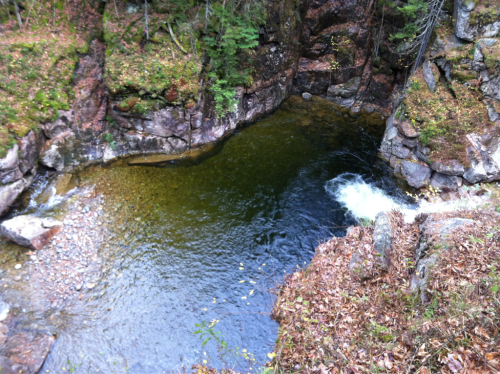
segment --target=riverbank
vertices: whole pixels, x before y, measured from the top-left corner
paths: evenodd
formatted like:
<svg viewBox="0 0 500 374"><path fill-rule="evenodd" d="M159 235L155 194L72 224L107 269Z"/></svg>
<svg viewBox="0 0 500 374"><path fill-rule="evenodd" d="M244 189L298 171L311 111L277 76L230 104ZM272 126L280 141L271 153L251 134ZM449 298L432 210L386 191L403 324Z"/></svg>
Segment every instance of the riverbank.
<svg viewBox="0 0 500 374"><path fill-rule="evenodd" d="M310 265L288 277L279 289L273 316L281 325L272 363L275 372L328 373L361 373L370 372L427 374L432 372L453 373L497 373L500 369L499 301L500 269L500 215L493 211L498 201L493 192L492 204L481 209L419 215L413 223L406 223L401 214L395 211L377 216L374 227L350 227L345 238L334 238L320 245Z"/></svg>

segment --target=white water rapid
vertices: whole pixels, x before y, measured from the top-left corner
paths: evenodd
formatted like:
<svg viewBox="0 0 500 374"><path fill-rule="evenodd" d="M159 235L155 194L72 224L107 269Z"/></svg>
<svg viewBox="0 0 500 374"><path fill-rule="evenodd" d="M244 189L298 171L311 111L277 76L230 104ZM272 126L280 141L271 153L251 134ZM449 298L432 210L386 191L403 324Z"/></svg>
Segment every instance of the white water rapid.
<svg viewBox="0 0 500 374"><path fill-rule="evenodd" d="M355 217L358 219L369 220L374 220L377 213L384 211L396 210L401 212L404 216L406 222L412 222L417 215L421 213L429 213L444 212L461 209L469 209L473 208L477 205L470 200L460 200L448 202L436 202L434 203L422 200L417 204L410 204L402 198L388 195L388 193L371 183L367 183L361 175L350 173L344 173L327 182L325 186L326 191Z"/></svg>

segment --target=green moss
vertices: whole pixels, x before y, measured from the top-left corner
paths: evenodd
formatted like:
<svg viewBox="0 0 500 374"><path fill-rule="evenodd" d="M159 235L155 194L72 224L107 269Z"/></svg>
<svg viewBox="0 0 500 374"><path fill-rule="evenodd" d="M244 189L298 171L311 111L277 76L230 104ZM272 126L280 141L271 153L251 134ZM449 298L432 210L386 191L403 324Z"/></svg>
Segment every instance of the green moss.
<svg viewBox="0 0 500 374"><path fill-rule="evenodd" d="M56 39L41 40L14 43L6 46L0 46L0 89L0 127L8 130L9 134L19 137L25 136L27 132L37 128L38 124L57 119L59 110L67 110L74 95L70 84L77 59L76 52L76 43L66 40L62 43ZM8 146L10 137L0 137L0 148Z"/></svg>
<svg viewBox="0 0 500 374"><path fill-rule="evenodd" d="M452 79L456 80L460 83L464 83L472 80L477 78L479 74L471 70L452 69L451 74Z"/></svg>
<svg viewBox="0 0 500 374"><path fill-rule="evenodd" d="M135 105L132 109L132 112L136 113L145 114L154 109L155 106L158 101L156 100L147 100L139 99ZM175 111L174 114L178 114Z"/></svg>
<svg viewBox="0 0 500 374"><path fill-rule="evenodd" d="M458 79L450 84L439 82L435 92L430 92L420 69L412 78L412 84L406 96L404 103L406 110L404 115L420 132L420 141L432 151L431 159L461 159L463 163L467 163L466 151L466 134L473 132L480 133L491 124L489 120L486 107L482 100L482 94L472 88L464 87L462 82ZM470 71L454 71L454 75L467 81L471 78Z"/></svg>
<svg viewBox="0 0 500 374"><path fill-rule="evenodd" d="M470 25L474 26L479 25L487 25L496 22L500 21L500 14L498 10L498 6L492 6L489 8L484 9L480 9L477 11L473 11L469 17L469 21Z"/></svg>

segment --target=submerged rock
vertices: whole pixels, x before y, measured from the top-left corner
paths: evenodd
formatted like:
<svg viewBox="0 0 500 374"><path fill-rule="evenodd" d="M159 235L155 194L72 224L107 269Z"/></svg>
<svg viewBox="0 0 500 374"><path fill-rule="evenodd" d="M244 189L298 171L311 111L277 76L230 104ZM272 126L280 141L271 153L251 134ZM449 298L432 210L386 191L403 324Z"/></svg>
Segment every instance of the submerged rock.
<svg viewBox="0 0 500 374"><path fill-rule="evenodd" d="M22 215L3 222L0 226L0 230L4 236L22 246L37 250L43 248L54 235L59 231L63 224L59 221L49 218L42 218L31 215Z"/></svg>
<svg viewBox="0 0 500 374"><path fill-rule="evenodd" d="M20 373L27 374L34 374L39 373L50 351L52 345L55 339L54 336L40 332L32 331L22 332L9 336L0 349L0 366L2 369L2 374L16 374Z"/></svg>

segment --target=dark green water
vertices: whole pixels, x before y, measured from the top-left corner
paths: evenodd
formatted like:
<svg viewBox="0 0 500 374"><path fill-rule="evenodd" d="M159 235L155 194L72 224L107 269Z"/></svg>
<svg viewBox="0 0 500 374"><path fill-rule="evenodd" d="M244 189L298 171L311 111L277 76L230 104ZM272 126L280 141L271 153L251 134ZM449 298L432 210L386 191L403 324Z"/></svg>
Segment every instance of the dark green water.
<svg viewBox="0 0 500 374"><path fill-rule="evenodd" d="M98 286L93 291L95 298L83 307L74 305L71 323L59 331L59 337L43 369L59 374L69 358L72 363L83 362L76 372L137 373L161 373L188 367L205 359L218 368L224 366L213 340L202 347L195 324L205 321L220 320L214 329L222 332L229 348L246 349L258 362L250 365L254 370L263 364L276 339L278 325L268 317L273 297L269 289L282 280L284 274L309 262L318 243L336 235L344 235L345 226L355 223L325 191L325 183L345 172L355 173L387 190L396 188L376 156L384 127L362 117L352 118L321 98L307 104L299 98L292 98L274 115L240 131L218 146L204 159L168 163L161 167L120 165L106 168L95 168L81 176L83 185L94 185L104 197L104 211L110 234L101 250L111 253L107 270ZM237 367L246 370L245 358L237 357Z"/></svg>

